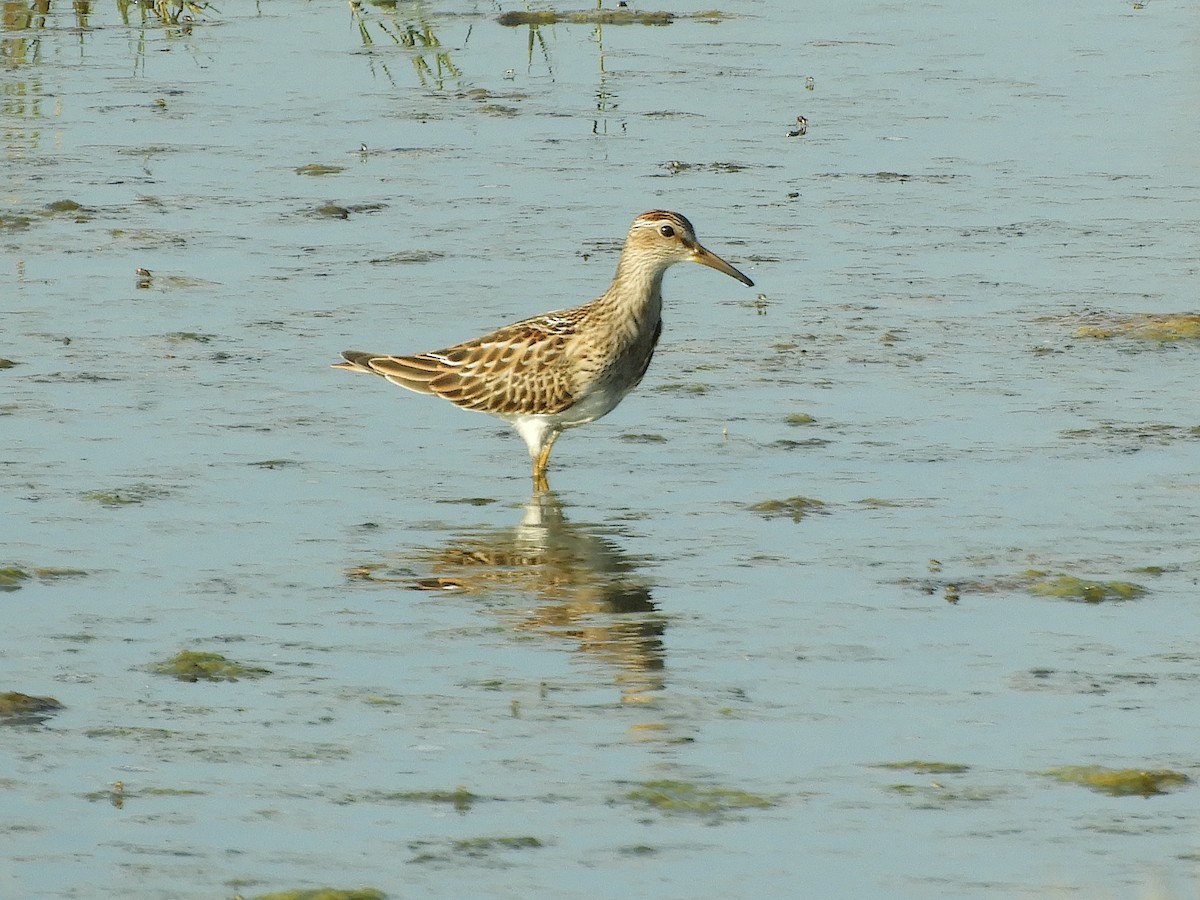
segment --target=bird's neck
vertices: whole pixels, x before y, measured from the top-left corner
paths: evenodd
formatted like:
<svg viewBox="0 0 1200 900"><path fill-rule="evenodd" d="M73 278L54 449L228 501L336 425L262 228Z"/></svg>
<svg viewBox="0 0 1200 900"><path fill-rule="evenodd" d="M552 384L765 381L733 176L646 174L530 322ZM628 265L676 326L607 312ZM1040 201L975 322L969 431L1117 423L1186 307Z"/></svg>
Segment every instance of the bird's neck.
<svg viewBox="0 0 1200 900"><path fill-rule="evenodd" d="M621 319L626 319L633 325L656 324L661 317L662 295L661 291L663 278L666 268L654 261L623 253L618 264L616 275L603 298L604 304Z"/></svg>

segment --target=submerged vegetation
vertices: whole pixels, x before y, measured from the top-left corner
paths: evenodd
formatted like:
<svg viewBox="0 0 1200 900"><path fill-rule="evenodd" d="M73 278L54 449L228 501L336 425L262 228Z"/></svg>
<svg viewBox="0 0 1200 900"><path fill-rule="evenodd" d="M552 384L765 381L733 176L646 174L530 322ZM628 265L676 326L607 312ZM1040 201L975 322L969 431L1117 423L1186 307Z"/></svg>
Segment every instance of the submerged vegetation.
<svg viewBox="0 0 1200 900"><path fill-rule="evenodd" d="M968 772L970 767L964 764L951 763L917 760L903 761L874 764L873 767L894 770L910 771L917 774L962 774Z"/></svg>
<svg viewBox="0 0 1200 900"><path fill-rule="evenodd" d="M1084 338L1109 339L1117 337L1160 342L1174 342L1200 339L1200 314L1162 314L1146 313L1133 315L1090 316L1085 323L1078 326L1074 335Z"/></svg>
<svg viewBox="0 0 1200 900"><path fill-rule="evenodd" d="M0 694L0 722L7 724L34 724L42 722L52 714L64 708L63 704L53 697L34 696L12 691Z"/></svg>
<svg viewBox="0 0 1200 900"><path fill-rule="evenodd" d="M375 791L349 795L337 802L343 804L352 804L364 802L389 802L434 804L451 806L459 813L469 812L472 806L483 798L471 792L461 785L452 790Z"/></svg>
<svg viewBox="0 0 1200 900"><path fill-rule="evenodd" d="M0 592L10 592L18 590L34 578L44 582L50 582L64 579L82 577L88 575L86 571L77 569L60 567L36 567L28 568L11 564L0 568Z"/></svg>
<svg viewBox="0 0 1200 900"><path fill-rule="evenodd" d="M323 887L312 889L296 889L257 895L251 898L243 898L238 894L238 900L386 900L387 894L375 888L342 889Z"/></svg>
<svg viewBox="0 0 1200 900"><path fill-rule="evenodd" d="M919 583L926 593L944 592L947 598L957 602L964 594L994 594L1022 591L1034 596L1047 597L1090 604L1136 600L1150 592L1141 584L1119 580L1090 580L1071 575L1031 569L1015 575L956 580L924 580Z"/></svg>
<svg viewBox="0 0 1200 900"><path fill-rule="evenodd" d="M1131 582L1117 581L1092 581L1068 575L1053 576L1036 577L1026 588L1031 594L1093 604L1108 601L1125 601L1139 598L1147 593L1147 588Z"/></svg>
<svg viewBox="0 0 1200 900"><path fill-rule="evenodd" d="M766 518L773 518L786 517L797 523L812 513L824 513L826 504L822 500L800 496L794 496L784 499L770 499L750 504L747 508L751 511L759 514Z"/></svg>
<svg viewBox="0 0 1200 900"><path fill-rule="evenodd" d="M642 782L626 792L623 798L625 802L650 808L664 813L689 815L718 821L732 813L750 809L764 809L778 805L778 799L736 789L703 785L679 780L659 779Z"/></svg>
<svg viewBox="0 0 1200 900"><path fill-rule="evenodd" d="M85 492L81 495L83 499L96 503L107 508L117 508L142 504L151 500L159 499L169 496L170 491L155 485L144 483L137 483L124 488L108 490L94 490Z"/></svg>
<svg viewBox="0 0 1200 900"><path fill-rule="evenodd" d="M562 24L623 25L633 24L650 25L670 25L678 16L669 12L643 12L628 8L566 11L543 10L539 11L512 11L501 14L497 19L500 25L510 27L525 25L536 26Z"/></svg>
<svg viewBox="0 0 1200 900"><path fill-rule="evenodd" d="M516 851L542 848L546 845L541 839L528 835L514 835L512 836L484 836L443 841L414 841L408 845L415 855L409 862L416 863L434 863L459 864L464 858L477 861L487 859L505 851Z"/></svg>

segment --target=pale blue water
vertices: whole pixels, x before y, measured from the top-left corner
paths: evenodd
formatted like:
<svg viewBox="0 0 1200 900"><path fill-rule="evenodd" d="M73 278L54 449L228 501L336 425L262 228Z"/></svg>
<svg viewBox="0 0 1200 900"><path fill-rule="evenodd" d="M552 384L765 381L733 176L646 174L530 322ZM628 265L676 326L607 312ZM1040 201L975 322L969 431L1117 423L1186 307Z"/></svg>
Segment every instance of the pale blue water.
<svg viewBox="0 0 1200 900"><path fill-rule="evenodd" d="M1063 764L1196 771L1200 534L1195 345L1076 338L1077 315L1196 310L1200 22L1192 5L793 5L766 0L729 7L729 19L644 26L501 28L496 4L363 6L360 26L345 5L284 2L206 12L190 29L122 24L116 4L94 3L85 28L66 4L23 29L18 5L6 4L0 113L5 157L0 206L0 356L20 364L0 372L0 566L83 568L87 577L29 584L3 596L0 689L57 697L67 708L42 724L0 728L0 895L19 897L246 896L294 887L372 885L393 896L954 897L1194 895L1199 825L1194 787L1146 799L1105 797L1037 774ZM756 279L755 290L694 266L668 275L664 341L642 387L605 421L564 436L551 463L558 506L532 520L525 448L504 424L325 367L348 347L400 353L442 346L519 317L584 301L605 288L630 219L655 206L689 215L705 244ZM751 792L778 802L718 819L665 814L623 802L629 790L658 778ZM1033 570L1145 584L1144 600L1094 606L968 586ZM261 681L183 684L146 671L187 646L273 670ZM802 495L828 504L799 523L755 515L747 504ZM966 774L930 776L873 767L909 759L965 764ZM467 809L397 795L462 787L481 797ZM533 836L542 846L482 851L453 841ZM106 509L87 493L139 491L144 503ZM437 51L404 48L409 26L441 43ZM61 198L84 204L83 215L44 210ZM313 214L328 202L351 210L346 220ZM322 177L296 173L310 163L344 167ZM800 113L811 123L804 138L785 137Z"/></svg>

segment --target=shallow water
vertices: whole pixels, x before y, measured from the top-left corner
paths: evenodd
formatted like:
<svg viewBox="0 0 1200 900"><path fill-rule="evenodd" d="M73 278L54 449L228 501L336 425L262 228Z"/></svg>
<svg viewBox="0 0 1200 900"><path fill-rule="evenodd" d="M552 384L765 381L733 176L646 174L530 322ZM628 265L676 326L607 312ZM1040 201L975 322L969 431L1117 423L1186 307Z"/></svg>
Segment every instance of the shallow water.
<svg viewBox="0 0 1200 900"><path fill-rule="evenodd" d="M961 4L834 6L762 0L716 21L679 19L669 26L499 26L494 4L361 6L284 3L208 12L181 26L98 2L84 19L66 4L29 19L8 2L0 42L5 188L0 198L2 369L0 562L32 575L8 594L0 689L57 697L63 712L3 728L1 895L226 897L323 884L377 887L392 896L790 896L864 897L1191 896L1198 881L1195 787L1145 798L1105 796L1040 774L1070 764L1196 773L1199 732L1196 572L1200 551L1195 342L1081 337L1080 325L1121 315L1196 310L1200 21L1186 5L968 9ZM604 421L564 436L551 463L552 498L531 501L525 448L504 424L325 367L349 346L394 353L443 346L520 316L584 301L604 289L630 218L654 206L685 212L707 245L757 280L755 290L693 266L667 276L664 342L641 388ZM272 670L262 679L190 684L147 671L186 647ZM1090 604L1030 593L1028 571L1144 585L1141 599ZM636 802L645 782L734 791L712 809L661 810ZM748 507L794 496L824 501L798 521ZM969 767L942 775L877 766L919 760Z"/></svg>

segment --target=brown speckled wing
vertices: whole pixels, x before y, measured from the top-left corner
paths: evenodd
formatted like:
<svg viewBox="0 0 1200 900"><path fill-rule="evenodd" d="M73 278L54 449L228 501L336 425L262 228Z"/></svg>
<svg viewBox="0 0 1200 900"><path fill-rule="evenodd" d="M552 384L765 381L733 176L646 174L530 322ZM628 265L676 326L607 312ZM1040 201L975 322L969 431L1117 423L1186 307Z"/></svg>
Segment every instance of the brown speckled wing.
<svg viewBox="0 0 1200 900"><path fill-rule="evenodd" d="M370 370L405 388L442 397L461 407L499 415L560 413L575 403L563 350L575 331L575 319L567 313L557 313L515 323L484 336L450 348L408 356L374 356L365 361Z"/></svg>

